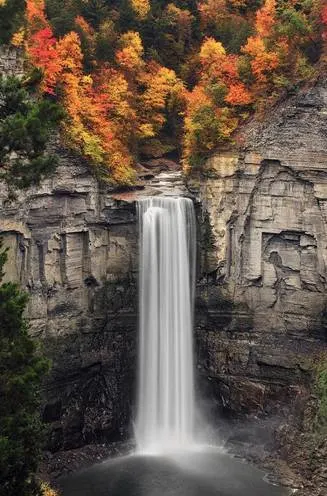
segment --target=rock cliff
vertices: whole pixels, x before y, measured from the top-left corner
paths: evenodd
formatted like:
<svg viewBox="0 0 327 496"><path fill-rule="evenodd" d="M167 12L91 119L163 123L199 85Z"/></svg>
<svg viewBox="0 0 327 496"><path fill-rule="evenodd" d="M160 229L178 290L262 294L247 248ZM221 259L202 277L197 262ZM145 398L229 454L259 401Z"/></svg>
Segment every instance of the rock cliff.
<svg viewBox="0 0 327 496"><path fill-rule="evenodd" d="M201 268L197 296L197 321L198 361L201 374L219 407L227 415L233 417L270 419L269 426L276 430L290 415L297 424L302 425L306 415L312 390L312 371L314 363L326 350L327 332L326 327L327 197L327 88L325 80L279 104L262 122L250 122L236 138L243 146L215 154L207 163L202 175L190 180L189 187L195 191L201 206L199 215L201 227Z"/></svg>
<svg viewBox="0 0 327 496"><path fill-rule="evenodd" d="M20 50L9 46L0 46L0 76L8 76L23 77L24 73L24 59Z"/></svg>
<svg viewBox="0 0 327 496"><path fill-rule="evenodd" d="M6 279L20 282L30 295L27 316L30 322L31 333L41 339L46 353L52 360L52 374L46 381L43 419L52 426L48 447L52 450L76 447L105 437L109 440L119 438L129 423L134 390L137 306L135 274L137 267L137 245L135 204L114 199L107 188L102 189L86 168L74 162L73 158L61 154L59 167L54 177L43 181L39 187L20 192L16 198L10 198L5 184L1 186L0 199L1 220L0 229L5 245L9 247L9 261L6 267Z"/></svg>
<svg viewBox="0 0 327 496"><path fill-rule="evenodd" d="M49 439L47 447L50 451L66 450L101 441L109 442L118 440L129 433L135 399L137 339L137 305L138 240L136 199L141 195L178 195L187 193L179 172L175 171L177 163L167 160L154 160L139 168L139 186L133 190L121 191L98 183L87 166L66 151L55 141L50 145L58 155L60 164L53 176L41 182L39 186L19 191L11 191L4 183L0 184L0 234L6 247L10 249L4 280L18 281L29 294L29 302L26 316L29 321L31 334L40 339L45 353L52 361L51 375L45 380L43 419L49 426Z"/></svg>

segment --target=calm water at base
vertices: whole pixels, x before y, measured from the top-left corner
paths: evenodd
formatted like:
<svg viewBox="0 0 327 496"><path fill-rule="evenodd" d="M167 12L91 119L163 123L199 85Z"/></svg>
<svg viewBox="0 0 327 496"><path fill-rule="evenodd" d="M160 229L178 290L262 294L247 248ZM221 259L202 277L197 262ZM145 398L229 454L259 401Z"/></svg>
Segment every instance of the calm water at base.
<svg viewBox="0 0 327 496"><path fill-rule="evenodd" d="M68 496L285 496L289 495L291 491L268 484L264 479L264 473L240 461L225 454L214 452L199 452L176 455L172 458L152 456L130 456L109 460L61 480L61 496Z"/></svg>

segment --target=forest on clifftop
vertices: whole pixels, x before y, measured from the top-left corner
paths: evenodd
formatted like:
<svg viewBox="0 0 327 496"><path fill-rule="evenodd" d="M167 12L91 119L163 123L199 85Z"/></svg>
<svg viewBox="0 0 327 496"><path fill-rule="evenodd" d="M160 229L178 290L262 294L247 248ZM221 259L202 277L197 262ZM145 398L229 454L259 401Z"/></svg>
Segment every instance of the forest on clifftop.
<svg viewBox="0 0 327 496"><path fill-rule="evenodd" d="M134 184L135 166L139 160L174 153L181 157L186 171L201 164L220 145L232 141L235 130L253 115L265 115L280 98L296 91L301 85L313 83L325 68L327 35L327 5L323 0L160 0L12 0L0 0L0 43L20 48L26 57L27 71L25 79L19 83L21 90L32 94L32 100L45 108L50 104L64 144L92 164L99 177L116 184ZM7 102L7 114L0 116L0 124L6 131L6 141L10 138L11 122L20 110L8 104L7 85L2 83L2 100ZM35 129L35 111L29 108L29 126L36 135L34 146L42 138L42 153L49 135ZM28 126L22 124L25 134L30 132ZM14 141L17 149L17 135ZM61 109L55 111L53 105Z"/></svg>

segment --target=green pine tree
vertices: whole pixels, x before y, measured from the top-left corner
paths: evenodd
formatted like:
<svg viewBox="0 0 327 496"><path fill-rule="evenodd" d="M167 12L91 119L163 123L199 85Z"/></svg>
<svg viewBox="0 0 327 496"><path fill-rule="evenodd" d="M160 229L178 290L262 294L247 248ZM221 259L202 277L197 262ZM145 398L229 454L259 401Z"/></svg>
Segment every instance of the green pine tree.
<svg viewBox="0 0 327 496"><path fill-rule="evenodd" d="M24 0L8 0L4 2L0 2L0 45L3 44L9 43L10 40L13 34L22 26L24 17L24 8L25 4Z"/></svg>
<svg viewBox="0 0 327 496"><path fill-rule="evenodd" d="M10 282L2 282L4 265L7 259L7 250L3 249L0 240L0 496L29 496L40 495L41 491L35 475L37 469L42 443L42 426L39 409L40 403L40 384L49 367L49 362L39 354L35 341L29 336L27 323L23 316L27 301L27 294L21 291L17 284Z"/></svg>
<svg viewBox="0 0 327 496"><path fill-rule="evenodd" d="M26 89L23 82L14 77L0 77L0 162L3 170L0 174L0 178L4 178L8 183L21 188L27 187L32 184L36 184L45 176L54 171L57 163L57 157L53 154L48 154L46 148L50 138L63 116L63 111L57 103L45 98L38 98Z"/></svg>

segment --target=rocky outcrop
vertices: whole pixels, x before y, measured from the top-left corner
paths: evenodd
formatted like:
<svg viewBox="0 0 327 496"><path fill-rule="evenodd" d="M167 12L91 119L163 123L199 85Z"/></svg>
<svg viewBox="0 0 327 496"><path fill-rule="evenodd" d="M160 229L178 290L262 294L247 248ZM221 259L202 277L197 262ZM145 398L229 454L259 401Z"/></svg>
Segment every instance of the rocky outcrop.
<svg viewBox="0 0 327 496"><path fill-rule="evenodd" d="M8 46L0 46L0 76L8 76L23 77L24 73L24 59L20 50L16 48Z"/></svg>
<svg viewBox="0 0 327 496"><path fill-rule="evenodd" d="M275 108L264 122L253 122L246 126L237 138L238 142L245 143L242 147L217 154L209 160L201 177L190 181L189 187L195 191L202 206L199 215L201 226L201 276L197 294L197 331L199 368L203 377L208 379L214 397L225 414L233 417L271 419L278 418L280 423L291 416L296 423L301 423L304 410L312 389L312 367L317 355L326 350L327 332L326 328L327 196L327 86L324 81L309 90L305 90Z"/></svg>
<svg viewBox="0 0 327 496"><path fill-rule="evenodd" d="M72 158L61 154L60 165L54 177L45 180L39 186L17 194L16 198L11 198L5 185L0 186L0 229L5 245L10 248L5 279L18 281L30 295L27 313L31 334L41 339L45 353L52 359L52 374L46 379L43 418L50 426L49 450L73 448L98 439L118 439L129 424L134 391L137 307L135 274L137 269L137 241L135 204L114 198L107 187L102 189L86 168L75 163Z"/></svg>

